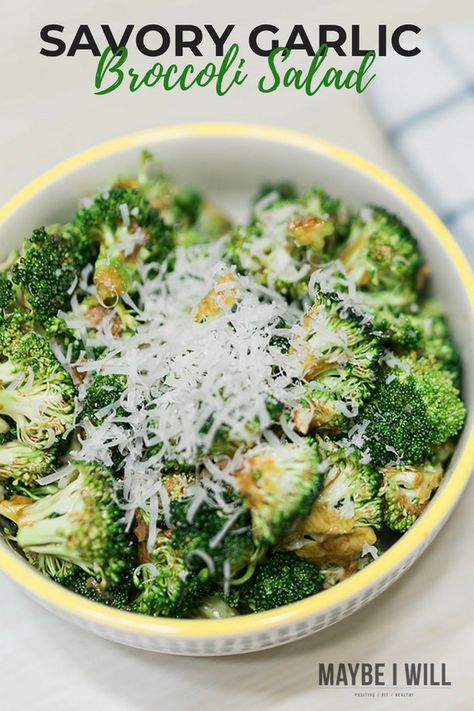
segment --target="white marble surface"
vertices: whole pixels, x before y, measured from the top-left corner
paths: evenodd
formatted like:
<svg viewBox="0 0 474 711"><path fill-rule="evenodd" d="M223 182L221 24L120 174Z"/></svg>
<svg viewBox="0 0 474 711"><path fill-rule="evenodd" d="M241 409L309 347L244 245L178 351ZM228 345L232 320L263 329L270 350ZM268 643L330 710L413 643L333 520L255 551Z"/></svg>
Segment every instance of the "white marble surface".
<svg viewBox="0 0 474 711"><path fill-rule="evenodd" d="M334 627L298 643L254 655L219 659L195 659L158 656L114 645L69 626L33 604L1 576L0 708L37 711L80 710L90 707L118 711L166 709L176 711L220 708L283 711L329 707L333 709L434 709L466 711L474 707L472 661L474 654L472 607L474 584L472 557L474 489L471 484L453 516L432 546L412 570L373 604ZM47 60L38 56L38 28L53 21L70 28L84 21L90 25L108 22L118 29L127 22L173 24L179 22L224 24L234 22L244 30L265 21L284 27L302 21L307 27L324 22L361 24L370 34L379 22L420 24L424 29L473 16L470 0L413 0L409 3L341 0L301 0L293 4L244 0L237 4L182 0L138 0L130 6L110 0L82 0L67 4L58 0L18 0L14 3L0 2L0 29L1 77L0 106L1 138L0 202L7 198L28 181L58 161L96 142L134 130L176 122L213 120L256 121L305 130L350 147L414 184L359 97L331 92L313 99L302 96L258 95L252 85L222 99L209 94L130 95L123 92L106 98L93 96L91 83L96 61L89 58ZM432 661L446 663L452 688L418 691L413 699L358 699L348 690L321 691L316 688L317 662L388 662Z"/></svg>

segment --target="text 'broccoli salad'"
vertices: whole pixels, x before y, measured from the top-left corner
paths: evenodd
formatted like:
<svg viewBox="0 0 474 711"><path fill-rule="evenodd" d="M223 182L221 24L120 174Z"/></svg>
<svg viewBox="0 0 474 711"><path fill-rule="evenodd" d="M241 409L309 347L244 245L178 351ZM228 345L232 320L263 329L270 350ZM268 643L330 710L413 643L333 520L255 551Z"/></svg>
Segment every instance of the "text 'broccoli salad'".
<svg viewBox="0 0 474 711"><path fill-rule="evenodd" d="M428 272L412 235L398 218L379 207L366 206L356 214L318 187L298 194L289 183L265 187L252 206L249 224L236 227L196 191L178 188L157 171L150 154L143 154L137 178L119 177L108 190L86 200L68 224L40 227L0 267L0 515L3 534L37 569L71 590L103 604L154 616L216 618L267 610L296 601L339 583L372 561L416 521L439 486L466 414L460 395L461 363L441 308L424 294Z"/></svg>

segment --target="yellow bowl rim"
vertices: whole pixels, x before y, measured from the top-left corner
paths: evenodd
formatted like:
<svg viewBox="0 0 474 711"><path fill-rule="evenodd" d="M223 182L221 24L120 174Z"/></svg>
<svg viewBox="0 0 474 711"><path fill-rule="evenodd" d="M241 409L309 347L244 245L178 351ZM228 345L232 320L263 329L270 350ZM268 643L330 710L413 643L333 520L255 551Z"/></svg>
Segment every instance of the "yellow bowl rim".
<svg viewBox="0 0 474 711"><path fill-rule="evenodd" d="M375 585L393 570L432 534L449 514L466 484L473 464L470 452L474 450L474 423L466 440L458 464L443 489L439 492L421 518L401 539L378 559L361 571L334 587L296 603L267 612L219 620L179 620L144 616L111 608L90 601L68 591L39 573L5 544L0 547L0 569L29 593L49 608L55 608L64 616L72 615L86 622L96 624L119 631L154 637L192 639L209 639L257 633L323 613L358 594L364 589ZM176 125L140 131L105 142L81 152L48 170L16 194L0 208L0 224L40 191L81 166L123 150L171 140L207 137L247 138L289 145L332 158L377 181L409 205L430 228L449 256L456 268L470 301L471 313L474 313L474 276L461 250L448 230L432 210L405 185L385 171L348 150L321 139L293 130L254 124L214 123Z"/></svg>

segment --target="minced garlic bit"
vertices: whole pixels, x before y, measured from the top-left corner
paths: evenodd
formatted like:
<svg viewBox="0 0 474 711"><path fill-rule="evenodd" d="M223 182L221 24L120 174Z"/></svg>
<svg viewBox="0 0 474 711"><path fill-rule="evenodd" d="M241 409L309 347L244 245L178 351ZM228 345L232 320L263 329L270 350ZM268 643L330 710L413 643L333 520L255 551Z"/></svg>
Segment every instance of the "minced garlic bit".
<svg viewBox="0 0 474 711"><path fill-rule="evenodd" d="M333 224L323 220L319 217L315 216L303 216L305 217L291 219L288 225L288 232L298 246L311 247L316 250L321 250L324 246L325 238L332 233L334 229Z"/></svg>
<svg viewBox="0 0 474 711"><path fill-rule="evenodd" d="M221 315L226 312L230 311L239 298L240 292L237 278L233 272L229 271L220 276L213 287L201 300L198 305L195 320L201 322L209 318Z"/></svg>

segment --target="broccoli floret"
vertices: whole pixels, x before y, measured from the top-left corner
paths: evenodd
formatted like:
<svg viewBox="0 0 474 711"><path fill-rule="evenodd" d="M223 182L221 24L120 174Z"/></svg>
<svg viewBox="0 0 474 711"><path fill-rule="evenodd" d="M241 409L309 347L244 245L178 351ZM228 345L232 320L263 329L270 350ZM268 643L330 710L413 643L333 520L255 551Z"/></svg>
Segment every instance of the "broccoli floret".
<svg viewBox="0 0 474 711"><path fill-rule="evenodd" d="M0 446L11 442L16 439L16 428L10 426L6 421L2 421L4 422L4 427L2 427L2 431L0 434Z"/></svg>
<svg viewBox="0 0 474 711"><path fill-rule="evenodd" d="M126 375L112 374L103 375L98 373L94 373L88 386L86 395L82 410L82 417L88 418L94 425L98 425L104 420L98 414L102 409L117 403L125 391L127 386L127 379ZM117 404L117 410L120 408Z"/></svg>
<svg viewBox="0 0 474 711"><path fill-rule="evenodd" d="M423 338L422 331L418 324L417 320L412 314L400 313L390 307L386 307L378 311L374 312L374 329L379 335L380 340L394 349L398 352L403 351L410 351L420 347Z"/></svg>
<svg viewBox="0 0 474 711"><path fill-rule="evenodd" d="M98 464L75 460L71 482L56 493L23 506L15 519L19 529L15 540L31 561L41 569L57 569L61 567L60 561L76 565L89 575L96 578L101 589L105 590L119 584L131 566L133 559L133 549L124 528L123 512L118 503L114 491L114 481L112 472Z"/></svg>
<svg viewBox="0 0 474 711"><path fill-rule="evenodd" d="M171 502L171 519L175 528L172 535L172 544L184 560L188 569L193 572L207 568L211 577L219 582L225 579L234 581L238 579L238 574L253 569L255 562L261 554L261 549L252 541L250 515L237 496L233 493L228 495L229 503L233 501L233 506L228 511L204 502L192 516L189 513L193 498L189 497Z"/></svg>
<svg viewBox="0 0 474 711"><path fill-rule="evenodd" d="M7 273L11 268L20 255L20 251L17 247L9 252L5 258L0 261L0 273Z"/></svg>
<svg viewBox="0 0 474 711"><path fill-rule="evenodd" d="M355 451L349 454L329 440L319 440L320 451L324 453L325 459L323 468L325 472L323 488L313 504L310 513L304 518L297 520L287 535L279 544L282 549L295 550L298 555L308 561L320 565L327 564L348 567L355 567L361 556L365 545L372 546L377 540L374 528L382 526L383 501L379 493L381 477L377 470L365 464L360 464L360 455Z"/></svg>
<svg viewBox="0 0 474 711"><path fill-rule="evenodd" d="M173 196L171 208L173 223L177 223L180 225L191 225L195 224L199 217L203 202L202 194L192 189L186 189L179 192Z"/></svg>
<svg viewBox="0 0 474 711"><path fill-rule="evenodd" d="M433 493L440 485L443 473L443 468L441 464L427 461L415 466L401 465L385 466L382 470L383 482L381 490L384 500L384 522L387 527L402 534L413 524L423 511L430 499Z"/></svg>
<svg viewBox="0 0 474 711"><path fill-rule="evenodd" d="M418 310L416 303L417 295L414 290L403 285L392 289L375 291L358 290L356 296L354 305L365 321L370 320L372 324L372 333L378 337L383 344L387 344L393 348L411 350L419 347L422 338L422 334L415 316ZM351 290L351 281L349 275L341 271L336 277L333 287L340 294L347 294L349 299L355 297Z"/></svg>
<svg viewBox="0 0 474 711"><path fill-rule="evenodd" d="M456 444L454 439L450 439L440 445L436 445L430 448L430 452L428 456L429 461L434 465L439 464L443 466L443 470L447 466L455 450Z"/></svg>
<svg viewBox="0 0 474 711"><path fill-rule="evenodd" d="M317 447L308 442L304 441L298 444L290 443L275 445L260 445L245 454L243 465L236 475L237 484L250 510L252 518L252 530L255 541L259 544L263 542L275 543L288 528L297 516L304 516L309 510L322 484L322 476L320 468L321 459Z"/></svg>
<svg viewBox="0 0 474 711"><path fill-rule="evenodd" d="M379 472L368 464L361 464L359 452L355 451L349 454L341 447L328 440L321 440L320 449L325 454L324 479L323 486L308 515L304 518L296 522L295 526L302 537L322 534L329 535L336 535L349 533L357 527L380 527L382 523L382 513L383 503L379 493L381 478Z"/></svg>
<svg viewBox="0 0 474 711"><path fill-rule="evenodd" d="M54 559L51 569L44 569L43 572L47 574L57 582L71 591L82 596L89 600L119 609L128 610L130 606L130 599L135 589L133 585L133 569L131 569L128 575L121 577L119 583L114 585L110 584L105 591L102 588L98 580L77 566L63 563L62 569L58 567L57 563L58 559Z"/></svg>
<svg viewBox="0 0 474 711"><path fill-rule="evenodd" d="M161 262L169 255L173 245L171 232L158 213L138 191L128 188L114 188L108 192L97 196L91 205L80 210L76 215L71 225L72 234L86 234L91 241L97 241L100 246L99 253L94 270L94 280L100 300L107 305L114 304L123 293L133 291L140 281L139 263L144 261Z"/></svg>
<svg viewBox="0 0 474 711"><path fill-rule="evenodd" d="M132 610L136 612L149 615L180 618L188 615L197 608L203 598L209 593L211 586L208 569L204 567L200 570L189 570L181 553L176 547L167 532L158 535L151 557L150 563L137 567L134 576L134 582L139 591L138 597L132 603Z"/></svg>
<svg viewBox="0 0 474 711"><path fill-rule="evenodd" d="M50 449L40 449L23 443L15 439L0 444L0 480L6 480L10 479L14 482L20 482L27 486L31 486L40 477L47 475L53 471L57 463L57 448L53 447Z"/></svg>
<svg viewBox="0 0 474 711"><path fill-rule="evenodd" d="M198 245L205 244L217 239L227 233L232 227L231 221L217 208L209 203L205 202L195 225L191 227L174 227L174 240L177 247L189 248Z"/></svg>
<svg viewBox="0 0 474 711"><path fill-rule="evenodd" d="M389 290L371 291L357 291L362 302L369 310L373 315L375 322L380 313L380 319L387 315L390 319L391 314L397 316L403 313L412 314L417 311L417 294L412 289L402 285Z"/></svg>
<svg viewBox="0 0 474 711"><path fill-rule="evenodd" d="M6 499L10 499L15 496L20 495L26 497L30 500L37 500L49 495L57 492L58 488L57 484L42 485L33 483L26 485L21 480L5 479L2 483L1 489L3 490L3 495Z"/></svg>
<svg viewBox="0 0 474 711"><path fill-rule="evenodd" d="M380 322L380 326L385 318L390 322L400 315L412 316L418 312L417 300L419 295L412 287L403 282L387 290L381 289L367 290L359 285L354 293L355 286L353 276L346 270L340 259L328 265L333 268L333 273L328 272L332 280L326 285L339 294L347 294L350 301L354 298L354 306L357 311L371 318L372 322Z"/></svg>
<svg viewBox="0 0 474 711"><path fill-rule="evenodd" d="M334 254L335 248L342 236L346 234L348 223L348 214L340 199L332 197L319 187L315 187L308 190L297 200L298 210L289 224L289 233L298 246L307 247L311 250L313 263L319 261L314 257L318 254L320 261L326 261Z"/></svg>
<svg viewBox="0 0 474 711"><path fill-rule="evenodd" d="M138 169L138 173L136 178L125 177L121 176L114 183L113 188L132 189L140 193L141 196L149 202L152 208L159 211L161 216L168 224L173 225L173 220L172 209L174 196L179 190L176 186L172 185L168 179L159 168L158 162L149 151L145 150L141 154Z"/></svg>
<svg viewBox="0 0 474 711"><path fill-rule="evenodd" d="M252 578L245 584L240 592L240 606L254 612L261 612L296 602L323 590L324 576L318 567L306 561L301 559L292 552L273 552L258 566Z"/></svg>
<svg viewBox="0 0 474 711"><path fill-rule="evenodd" d="M254 216L249 227L240 227L233 231L227 243L227 257L237 268L239 272L251 274L258 282L276 289L289 298L301 298L307 291L307 280L312 269L321 261L326 261L333 250L333 243L337 240L341 224L340 215L340 202L329 197L319 187L309 191L297 199L280 199L267 203L265 197L254 209Z"/></svg>
<svg viewBox="0 0 474 711"><path fill-rule="evenodd" d="M149 152L144 151L141 160L137 184L137 189L149 200L151 205L159 210L166 223L172 226L175 244L179 246L186 247L211 241L225 234L231 228L231 223L227 216L214 205L206 200L199 191L189 188L182 188L172 184L165 175L156 170L154 158Z"/></svg>
<svg viewBox="0 0 474 711"><path fill-rule="evenodd" d="M13 282L22 289L24 302L31 308L39 322L57 315L58 311L70 309L71 298L79 279L82 269L95 261L96 253L95 243L83 234L70 235L56 231L50 231L42 227L33 231L32 235L26 242L23 254L12 267L11 274Z"/></svg>
<svg viewBox="0 0 474 711"><path fill-rule="evenodd" d="M302 376L308 381L319 379L344 367L358 379L369 383L374 381L378 373L377 364L382 352L380 342L369 333L361 318L352 311L334 294L315 293L314 303L304 316L301 323L294 328L290 351L301 364Z"/></svg>
<svg viewBox="0 0 474 711"><path fill-rule="evenodd" d="M370 395L371 389L367 384L361 381L347 370L343 369L339 371L329 372L321 378L317 378L304 386L300 404L293 409L292 416L294 426L297 431L304 434L314 430L336 434L347 432L352 425L353 419Z"/></svg>
<svg viewBox="0 0 474 711"><path fill-rule="evenodd" d="M377 379L382 348L378 338L369 333L361 318L347 308L336 295L316 293L314 304L306 313L301 323L294 327L290 353L301 368L301 377L309 382L302 393L301 405L293 409L293 420L297 430L305 434L315 427L327 431L337 433L349 429L351 417L357 415L358 409L370 395Z"/></svg>
<svg viewBox="0 0 474 711"><path fill-rule="evenodd" d="M163 467L160 480L170 502L174 502L182 500L189 496L189 487L196 482L196 474L193 467L187 469L184 463L178 471L178 462L166 462L161 465ZM148 527L150 519L150 515L148 511L138 508L135 514L135 522L134 533L139 543L139 550L145 551L148 538ZM167 520L162 513L157 518L158 526L164 529L167 528ZM153 456L150 450L147 454L147 459Z"/></svg>
<svg viewBox="0 0 474 711"><path fill-rule="evenodd" d="M6 314L10 310L13 305L14 297L14 292L13 285L8 275L5 273L0 272L0 316Z"/></svg>
<svg viewBox="0 0 474 711"><path fill-rule="evenodd" d="M53 369L52 375L55 382L63 382L67 377L55 358L47 340L31 329L31 322L21 313L17 312L12 315L0 321L0 361L1 373L0 380L4 385L10 384L21 371L30 369L38 373L44 372Z"/></svg>
<svg viewBox="0 0 474 711"><path fill-rule="evenodd" d="M432 300L427 300L422 305L420 310L414 320L422 335L421 343L416 346L422 354L435 358L438 362L442 364L445 370L451 374L455 385L459 388L461 376L461 361L459 353L451 338L448 323L438 303Z"/></svg>
<svg viewBox="0 0 474 711"><path fill-rule="evenodd" d="M462 427L466 412L458 391L448 373L432 359L426 358L415 359L411 357L402 357L398 366L386 371L380 385L373 398L365 409L363 416L368 422L366 438L373 462L377 465L383 466L397 460L410 464L421 463L429 451L431 446L441 444L459 432Z"/></svg>
<svg viewBox="0 0 474 711"><path fill-rule="evenodd" d="M197 459L203 456L210 457L228 455L233 455L239 446L243 445L247 448L257 443L261 436L262 432L262 426L258 417L242 422L240 427L231 432L231 427L225 424L215 427L215 417L211 414L204 422L200 430L200 434L208 436L207 441L203 444ZM267 408L269 415L276 412L280 406L269 402Z"/></svg>
<svg viewBox="0 0 474 711"><path fill-rule="evenodd" d="M353 220L347 241L343 246L339 255L347 271L355 280L358 287L364 290L390 292L404 286L409 290L415 292L417 274L422 262L416 242L408 228L394 215L379 207L371 206L362 209L357 217Z"/></svg>
<svg viewBox="0 0 474 711"><path fill-rule="evenodd" d="M216 206L204 199L200 193L192 189L178 189L173 187L174 192L169 210L165 212L164 218L173 228L175 245L188 248L194 245L207 243L220 237L231 229L232 224L228 217L223 213Z"/></svg>
<svg viewBox="0 0 474 711"><path fill-rule="evenodd" d="M137 179L122 178L117 181L114 187L133 188L149 202L152 208L158 210L165 223L173 228L174 243L178 246L189 247L195 244L200 244L208 242L221 236L227 232L231 226L229 219L218 209L206 200L198 191L188 188L181 188L171 183L167 177L159 170L159 166L150 152L143 150L140 161Z"/></svg>
<svg viewBox="0 0 474 711"><path fill-rule="evenodd" d="M64 354L67 354L69 362L77 362L84 350L84 343L76 335L73 329L71 329L63 319L59 317L51 317L42 323L43 332L48 341L56 343Z"/></svg>
<svg viewBox="0 0 474 711"><path fill-rule="evenodd" d="M240 274L250 274L257 282L275 289L290 298L302 298L307 290L307 277L309 273L309 265L298 260L299 255L287 245L286 228L286 219L278 227L278 234L281 238L277 240L267 225L259 221L249 228L239 227L233 230L227 241L226 252L228 260L234 264Z"/></svg>
<svg viewBox="0 0 474 711"><path fill-rule="evenodd" d="M31 331L22 332L24 323L21 317L14 316L0 324L0 356L3 360L0 364L0 408L3 415L11 418L16 423L19 439L25 444L48 449L74 420L74 401L75 389L70 376L56 359L46 339Z"/></svg>

